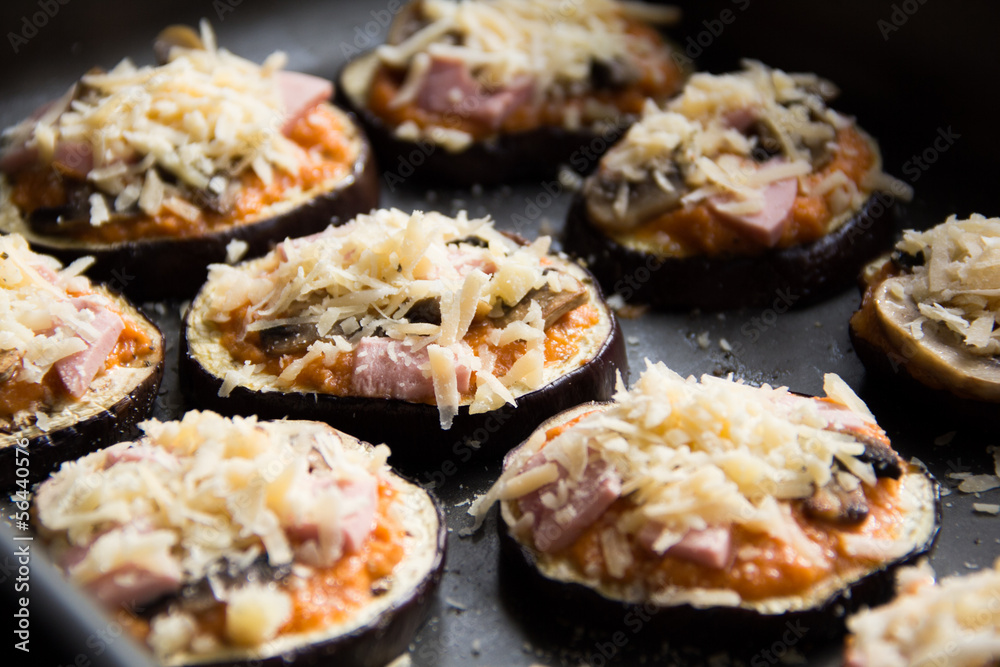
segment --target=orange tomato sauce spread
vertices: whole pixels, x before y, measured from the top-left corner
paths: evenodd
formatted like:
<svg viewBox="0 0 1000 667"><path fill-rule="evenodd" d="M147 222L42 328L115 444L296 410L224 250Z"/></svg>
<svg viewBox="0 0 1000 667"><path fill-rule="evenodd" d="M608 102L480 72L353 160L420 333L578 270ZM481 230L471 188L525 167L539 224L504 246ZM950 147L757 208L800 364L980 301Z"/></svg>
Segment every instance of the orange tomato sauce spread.
<svg viewBox="0 0 1000 667"><path fill-rule="evenodd" d="M282 355L278 357L269 356L264 350L258 332L246 332L244 325L246 307L232 311L229 321L217 323L221 330L221 345L229 350L234 360L264 365L264 372L277 376L292 363L305 355ZM585 304L567 313L545 330L545 366L551 366L567 362L578 353L581 340L589 328L600 323L600 314L593 305ZM351 396L351 381L354 362L354 352L345 352L338 355L333 364L328 366L321 357L307 364L297 377L296 384L303 389L341 396ZM480 318L473 322L464 340L479 354L486 350L495 357L494 374L502 377L526 351L526 344L520 340L501 347L488 342L489 333L497 327L489 320ZM475 395L475 381L472 381L465 399Z"/></svg>
<svg viewBox="0 0 1000 667"><path fill-rule="evenodd" d="M156 216L144 215L111 220L101 225L67 225L64 233L85 242L108 243L153 238L183 238L200 236L221 229L253 222L266 207L282 201L294 187L307 192L346 176L352 168L357 152L347 135L341 116L328 105L321 103L302 116L287 133L288 138L302 148L300 165L297 173L288 173L275 169L272 182L266 185L252 169L245 170L239 177L234 199L221 211L202 206L194 219L184 218L164 207ZM12 200L26 217L38 208L65 206L68 201L68 179L55 168L45 167L21 172L13 176Z"/></svg>
<svg viewBox="0 0 1000 667"><path fill-rule="evenodd" d="M663 101L677 91L683 78L683 72L664 49L660 53L635 60L641 72L637 80L626 86L546 97L540 101L522 105L511 112L502 122L498 130L469 115L457 111L435 112L422 109L414 103L393 104L406 78L406 71L390 68L383 64L377 69L372 82L367 103L370 110L390 126L397 127L406 122L412 122L421 128L440 127L462 131L478 141L500 133L512 134L549 126L562 127L570 116L578 116L594 103L617 108L622 114L639 114L647 97ZM637 39L652 45L663 45L662 39L654 28L630 21L627 31Z"/></svg>
<svg viewBox="0 0 1000 667"><path fill-rule="evenodd" d="M748 236L716 214L704 203L673 210L641 224L638 228L613 235L616 241L625 245L631 240L658 248L666 255L682 257L696 255L718 256L722 255L759 253L767 249L764 245ZM859 186L875 163L876 157L869 140L853 126L838 130L837 139L838 148L831 161L821 169L805 178L806 192L837 170ZM833 215L824 196L819 194L804 194L800 188L791 210L791 217L775 247L784 248L817 240L829 232Z"/></svg>

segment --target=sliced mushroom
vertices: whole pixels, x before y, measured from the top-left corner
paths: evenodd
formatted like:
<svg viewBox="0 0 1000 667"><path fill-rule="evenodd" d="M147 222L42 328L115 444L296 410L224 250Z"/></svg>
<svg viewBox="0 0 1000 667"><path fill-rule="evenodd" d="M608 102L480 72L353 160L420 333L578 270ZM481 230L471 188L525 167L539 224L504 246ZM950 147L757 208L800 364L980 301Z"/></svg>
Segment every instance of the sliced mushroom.
<svg viewBox="0 0 1000 667"><path fill-rule="evenodd" d="M669 191L660 186L652 176L639 182L626 182L609 174L599 173L586 181L583 192L589 217L597 224L611 230L628 230L677 206L685 190L678 173L666 174L666 179L673 189ZM626 188L624 210L621 202L622 188Z"/></svg>
<svg viewBox="0 0 1000 667"><path fill-rule="evenodd" d="M638 74L634 68L630 67L628 63L621 59L615 58L609 60L595 59L591 60L590 71L590 79L594 89L614 89L626 87L635 82Z"/></svg>
<svg viewBox="0 0 1000 667"><path fill-rule="evenodd" d="M279 357L283 355L303 354L313 342L320 339L315 324L298 324L296 325L284 325L263 329L259 332L261 344L266 354L272 357Z"/></svg>
<svg viewBox="0 0 1000 667"><path fill-rule="evenodd" d="M995 357L986 357L971 353L950 329L936 322L924 321L921 326L922 335L918 340L909 325L921 317L916 305L908 295L900 298L893 295L894 286L903 287L905 296L907 282L915 278L907 275L887 279L876 288L874 296L875 311L880 325L893 347L893 359L901 362L917 374L924 383L933 388L947 390L961 397L1000 403L1000 361Z"/></svg>
<svg viewBox="0 0 1000 667"><path fill-rule="evenodd" d="M804 502L804 511L810 518L845 525L850 525L859 523L867 518L869 511L869 507L864 495L860 481L850 489L845 488L835 479L825 486L816 490L812 496Z"/></svg>
<svg viewBox="0 0 1000 667"><path fill-rule="evenodd" d="M441 325L441 314L440 303L438 299L429 297L418 301L407 311L406 317L410 323L427 323Z"/></svg>
<svg viewBox="0 0 1000 667"><path fill-rule="evenodd" d="M154 54L159 64L166 64L169 60L170 52L175 47L191 49L203 49L204 45L198 33L191 26L175 24L164 28L156 37L153 44Z"/></svg>
<svg viewBox="0 0 1000 667"><path fill-rule="evenodd" d="M902 460L886 441L873 437L866 437L853 434L859 440L864 441L865 449L863 454L857 457L860 461L871 464L877 478L884 478L899 479L902 474Z"/></svg>
<svg viewBox="0 0 1000 667"><path fill-rule="evenodd" d="M533 301L539 303L545 322L546 330L564 315L587 302L589 298L587 290L581 283L563 274L563 286L567 287L571 279L575 283L571 288L556 292L551 291L548 285L530 292L516 305L508 310L500 317L494 321L499 326L505 326L511 322L523 320L527 315Z"/></svg>

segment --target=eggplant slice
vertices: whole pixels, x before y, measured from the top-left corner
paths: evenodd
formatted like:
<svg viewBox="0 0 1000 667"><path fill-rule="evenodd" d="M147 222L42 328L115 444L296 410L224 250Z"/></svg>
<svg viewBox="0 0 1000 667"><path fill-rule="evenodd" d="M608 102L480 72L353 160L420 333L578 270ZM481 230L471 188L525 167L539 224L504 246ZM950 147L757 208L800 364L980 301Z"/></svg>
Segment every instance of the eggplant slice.
<svg viewBox="0 0 1000 667"><path fill-rule="evenodd" d="M601 296L600 289L588 273L569 260L549 255L561 270L577 279L600 315L600 321L585 332L576 355L558 368L546 368L544 387L516 396L517 408L508 404L486 413L470 414L468 403L460 406L450 429L443 431L437 405L390 398L372 398L280 389L273 384L273 376L256 374L239 382L226 397L219 396L227 375L238 374L243 367L220 342L220 331L206 316L212 281L205 284L185 316L181 369L182 379L196 404L226 414L256 414L264 418L292 418L321 420L370 442L385 442L393 448L393 463L410 467L451 457L465 462L480 450L488 456L505 452L551 415L588 400L607 400L613 393L616 373L628 368L624 337L616 318ZM258 260L250 260L239 267L252 272ZM563 307L567 304L553 303L552 307Z"/></svg>
<svg viewBox="0 0 1000 667"><path fill-rule="evenodd" d="M840 291L852 282L866 263L890 244L896 229L899 206L883 193L875 193L869 197L864 206L835 230L813 242L768 250L759 255L720 257L695 256L678 258L660 255L623 245L610 238L589 219L583 197L576 194L570 207L562 239L567 252L584 260L609 295L619 295L625 302L647 304L657 309L702 308L713 310L771 306L778 308L799 307L819 301Z"/></svg>
<svg viewBox="0 0 1000 667"><path fill-rule="evenodd" d="M609 294L662 309L700 307L712 310L771 305L779 312L824 298L847 286L864 263L887 246L894 231L897 201L909 198L910 188L884 173L877 143L849 120L826 105L836 92L833 85L812 74L789 74L755 61L744 61L742 70L727 74L694 73L680 94L661 108L647 103L642 119L604 155L596 173L587 178L571 206L563 235L566 251L587 261Z"/></svg>
<svg viewBox="0 0 1000 667"><path fill-rule="evenodd" d="M260 256L284 238L304 236L349 219L376 206L378 201L379 187L374 157L367 140L350 117L332 107L343 119L344 126L354 129L350 139L357 152L350 173L345 177L272 205L253 218L236 225L194 237L178 238L160 238L104 244L88 243L36 231L11 199L11 187L6 177L0 175L0 232L21 233L36 251L53 255L65 263L88 254L96 259L88 274L96 281L102 281L140 301L190 297L204 281L208 264L226 262L228 245L234 241L247 243L246 257Z"/></svg>
<svg viewBox="0 0 1000 667"><path fill-rule="evenodd" d="M186 665L225 667L257 665L268 667L287 665L344 665L350 667L383 667L404 652L429 613L444 566L447 532L443 511L438 501L430 493L384 466L376 478L391 489L389 512L401 529L401 545L405 553L390 575L379 581L374 597L362 607L342 620L328 622L321 627L307 631L288 631L249 648L218 643L212 648L195 652L189 648L173 649L161 656L161 663L167 667ZM168 594L155 602L137 606L130 612L147 621L173 610L184 610L185 599L191 605L189 613L196 613L199 597L218 605L217 595L230 587L237 589L246 584L265 586L270 582L297 577L308 577L310 571L289 567L274 569L263 555L247 567L236 570L228 569L220 575L186 585L176 594ZM324 437L332 430L327 424L299 421L257 422L256 428L276 437L307 442ZM372 454L373 447L346 434L335 432L346 449ZM44 533L54 554L65 553L67 543L62 533L49 531ZM46 502L41 486L34 502ZM251 477L244 481L248 486L260 482ZM265 465L273 466L279 460L273 459Z"/></svg>
<svg viewBox="0 0 1000 667"><path fill-rule="evenodd" d="M47 416L51 421L43 431L36 423L12 432L0 431L0 488L11 489L18 478L14 459L23 460L26 454L29 462L27 479L33 482L44 478L62 463L128 438L135 432L136 425L151 413L164 371L164 340L158 328L123 297L103 288L96 288L95 292L103 294L113 300L121 310L151 341L150 347L129 366L119 366L101 373L93 381L87 394L80 400L68 398ZM17 448L17 444L26 438L28 442L26 449Z"/></svg>
<svg viewBox="0 0 1000 667"><path fill-rule="evenodd" d="M963 418L973 425L994 429L1000 423L1000 364L996 357L984 357L968 351L953 332L941 323L926 321L910 297L900 301L891 293L911 278L909 273L887 256L871 263L862 278L863 303L851 318L849 330L852 345L871 377L887 388L891 395L902 393L908 398L940 412L943 405L946 412ZM910 325L921 320L920 337L916 337Z"/></svg>
<svg viewBox="0 0 1000 667"><path fill-rule="evenodd" d="M628 627L644 645L703 643L708 646L758 654L792 628L806 631L794 636L800 648L809 648L843 635L846 615L860 608L884 602L892 596L895 570L926 555L933 545L940 523L941 504L937 482L922 466L905 462L899 481L900 505L908 514L897 539L909 545L905 553L873 566L858 565L841 573L828 575L800 595L783 595L747 602L727 589L667 587L647 595L625 579L615 586L583 573L560 552L544 553L516 537L514 527L523 523L512 507L514 500L501 500L497 525L501 546L501 589L506 606L541 635L549 637L578 632L577 627ZM613 404L592 403L569 410L543 423L530 439L544 442L545 432L592 412L606 409ZM516 458L516 448L505 458L505 470Z"/></svg>
<svg viewBox="0 0 1000 667"><path fill-rule="evenodd" d="M392 192L405 181L437 186L470 187L475 184L489 186L514 181L525 181L555 177L561 164L569 163L588 170L596 166L596 158L638 118L627 115L622 117L618 125L601 130L572 130L556 126L540 128L513 134L501 134L489 141L475 142L459 152L452 152L442 146L399 139L392 128L365 105L367 79L377 61L375 53L368 53L345 65L337 78L336 101L358 118L383 166L385 183Z"/></svg>
<svg viewBox="0 0 1000 667"><path fill-rule="evenodd" d="M372 111L368 104L369 93L381 60L374 50L363 54L343 67L337 77L337 102L356 114L373 143L391 190L404 181L456 187L488 185L555 177L561 164L569 163L578 171L588 171L596 165L596 160L637 118L636 114L623 112L592 124L542 125L533 129L511 132L497 131L498 120L490 125L494 131L489 137L455 146L446 139L438 140L431 130L431 138L410 139L397 136L397 128ZM591 61L588 85L597 93L613 92L637 85L640 74L629 65L618 60L605 61L594 57ZM438 30L422 14L419 0L414 0L403 7L389 29L387 47L402 44L420 30ZM645 96L665 101L688 74L691 60L679 54L680 49L662 37L660 45L674 70L674 81L661 82L659 93L646 92ZM667 25L677 18L669 8L643 7L621 3L623 13L637 23ZM493 101L487 96L496 85L485 84L485 89L470 94L443 116L470 117ZM450 47L462 48L462 35L452 30L431 39ZM545 21L551 25L551 12L561 13L567 22L578 8L552 5ZM411 86L415 66L408 62L404 87ZM549 95L548 105L566 95L561 83L557 94ZM453 91L468 84L460 76ZM634 39L646 40L648 36L638 31ZM594 100L596 108L605 102ZM579 86L582 82L573 81L571 86ZM493 11L506 11L502 6Z"/></svg>

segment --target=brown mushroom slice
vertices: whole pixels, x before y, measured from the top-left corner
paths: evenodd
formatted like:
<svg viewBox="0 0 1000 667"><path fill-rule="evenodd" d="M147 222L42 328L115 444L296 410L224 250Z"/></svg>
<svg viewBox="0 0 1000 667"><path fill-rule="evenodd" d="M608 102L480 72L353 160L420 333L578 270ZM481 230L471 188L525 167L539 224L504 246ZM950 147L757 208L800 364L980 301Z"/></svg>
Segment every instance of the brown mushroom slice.
<svg viewBox="0 0 1000 667"><path fill-rule="evenodd" d="M676 173L667 176L666 180L674 188L669 191L659 185L653 177L640 182L628 182L613 178L600 176L587 181L584 191L587 212L591 219L609 230L625 230L634 228L644 222L676 207L686 190ZM623 196L620 190L627 187L624 200L624 211L619 211L619 198Z"/></svg>
<svg viewBox="0 0 1000 667"><path fill-rule="evenodd" d="M937 384L933 388L948 390L961 397L1000 403L1000 361L995 357L985 357L968 352L949 329L937 323L928 321L922 323L922 337L916 338L910 325L921 317L916 305L909 297L894 297L894 286L905 287L910 277L888 278L877 287L874 296L875 311L882 328L892 345L903 357L908 366L922 370L921 376Z"/></svg>
<svg viewBox="0 0 1000 667"><path fill-rule="evenodd" d="M829 484L816 490L812 496L804 501L803 507L807 515L812 518L842 525L850 525L862 522L869 515L869 508L859 481L850 489L845 488L835 477Z"/></svg>
<svg viewBox="0 0 1000 667"><path fill-rule="evenodd" d="M153 47L154 53L158 63L163 64L168 63L171 50L175 47L191 49L203 49L204 45L199 34L188 25L174 24L163 29L154 40Z"/></svg>
<svg viewBox="0 0 1000 667"><path fill-rule="evenodd" d="M516 305L495 321L498 326L505 326L512 322L521 321L526 318L532 302L537 302L541 309L545 322L546 330L560 319L565 314L586 303L589 298L586 288L575 279L569 278L576 284L570 289L554 292L546 285L530 292ZM564 274L563 280L565 285L569 281Z"/></svg>
<svg viewBox="0 0 1000 667"><path fill-rule="evenodd" d="M263 349L269 356L276 357L289 354L300 354L305 352L310 345L320 338L314 324L292 324L290 325L282 325L262 329L259 334Z"/></svg>

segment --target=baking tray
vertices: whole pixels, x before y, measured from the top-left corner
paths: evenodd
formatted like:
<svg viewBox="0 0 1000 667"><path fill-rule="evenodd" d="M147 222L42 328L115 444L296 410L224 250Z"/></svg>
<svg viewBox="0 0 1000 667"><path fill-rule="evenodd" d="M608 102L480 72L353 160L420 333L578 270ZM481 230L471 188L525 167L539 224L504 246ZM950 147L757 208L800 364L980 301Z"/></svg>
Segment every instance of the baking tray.
<svg viewBox="0 0 1000 667"><path fill-rule="evenodd" d="M853 114L881 142L886 170L912 184L918 194L906 213L909 226L926 227L953 213L997 214L1000 152L995 84L1000 78L999 5L985 0L960 4L917 0L804 3L788 0L717 0L681 3L686 17L670 34L701 69L718 72L735 68L744 56L792 71L814 71L836 82L843 92L835 107ZM821 391L823 373L837 372L867 400L900 452L924 461L945 489L942 529L930 561L942 576L989 566L1000 553L1000 518L973 513L972 502L1000 502L1000 489L974 497L958 493L952 474L993 472L993 459L985 449L999 440L948 415L914 411L888 388L868 383L847 337L847 320L860 300L855 289L847 289L832 299L808 308L787 310L781 298L768 308L709 313L650 314L622 322L634 377L647 359L662 360L682 374L731 374L755 383L780 383L807 394ZM210 18L224 47L258 62L277 48L289 53L289 68L333 77L345 61L384 39L387 21L401 4L395 0L284 3L281 7L253 0L141 3L118 0L19 0L0 7L0 126L9 126L57 95L91 65L111 66L126 54L142 64L151 60L150 41L164 24ZM447 567L432 613L409 650L415 665L752 665L795 662L823 666L839 665L839 648L828 646L804 652L809 636L778 644L767 642L739 656L647 638L632 622L587 629L531 620L521 612L526 601L511 594L507 575L499 569L494 513L475 536L458 535L469 523L467 503L496 479L498 462L454 458L411 471L445 503L450 534ZM66 665L143 665L145 660L122 634L115 620L101 614L52 570L39 543L33 541L30 571L30 656L15 651L12 615L3 615L3 664ZM524 234L559 233L570 193L550 198L552 184L532 183L479 190L417 189L404 184L383 190L383 205L494 216L499 227ZM154 415L174 419L190 408L176 374L180 303L152 303L143 305L168 336L167 372ZM13 604L19 569L13 551L25 543L9 525L9 504L0 527L0 600Z"/></svg>

